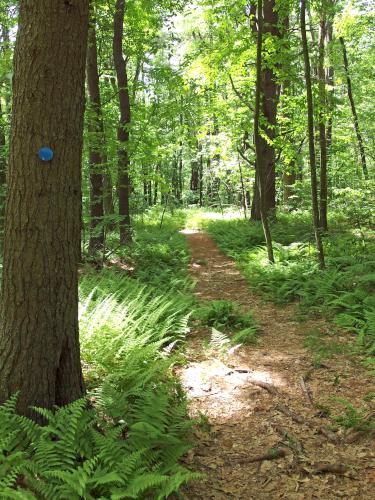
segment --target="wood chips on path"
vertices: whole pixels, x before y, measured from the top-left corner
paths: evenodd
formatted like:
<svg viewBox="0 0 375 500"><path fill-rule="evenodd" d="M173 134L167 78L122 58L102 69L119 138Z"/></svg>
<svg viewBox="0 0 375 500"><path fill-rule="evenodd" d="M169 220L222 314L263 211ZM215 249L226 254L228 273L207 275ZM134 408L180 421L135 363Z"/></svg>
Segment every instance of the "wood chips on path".
<svg viewBox="0 0 375 500"><path fill-rule="evenodd" d="M190 364L179 369L179 375L189 398L191 415L198 418L202 415L207 416L207 425L196 426L197 447L186 456L186 464L192 469L204 473L207 478L188 486L184 492L185 499L282 499L295 500L322 499L362 499L375 500L375 451L373 434L331 430L332 421L323 408L335 406L332 397L344 398L359 408L363 407L370 412L375 409L373 402L364 402L363 397L374 389L374 377L366 371L357 358L340 354L326 359L322 365L314 366L312 352L304 347L304 334L313 328L328 332L331 326L322 320L297 323L293 306L279 308L261 300L253 294L233 262L222 254L207 234L203 232L191 233L187 237L191 250L191 273L196 282L196 296L203 301L223 299L239 302L246 310L251 310L261 329L258 343L253 346L244 346L225 354L205 348L211 334L210 330L194 324L187 349Z"/></svg>

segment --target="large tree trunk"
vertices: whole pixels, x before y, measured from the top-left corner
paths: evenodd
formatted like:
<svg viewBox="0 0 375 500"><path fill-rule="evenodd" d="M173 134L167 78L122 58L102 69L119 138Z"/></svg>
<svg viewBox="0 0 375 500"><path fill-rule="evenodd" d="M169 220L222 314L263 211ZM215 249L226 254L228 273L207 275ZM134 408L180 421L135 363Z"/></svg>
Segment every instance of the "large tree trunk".
<svg viewBox="0 0 375 500"><path fill-rule="evenodd" d="M260 123L261 113L261 108L265 109L265 105L261 103L267 98L262 93L261 85L262 75L262 56L263 34L262 0L258 0L257 8L258 18L257 54L256 71L257 71L256 88L256 95L254 117L254 133L256 156L258 179L257 185L259 193L259 204L261 217L267 249L268 258L271 263L274 263L274 258L272 242L268 218L268 212L266 204L266 196L267 176L269 164L267 155L265 155L264 142L261 132L262 127ZM267 132L267 129L262 131Z"/></svg>
<svg viewBox="0 0 375 500"><path fill-rule="evenodd" d="M277 120L277 107L279 99L280 87L276 80L276 75L272 68L264 64L262 66L261 84L262 106L261 112L267 124L264 128L268 141L264 137L260 137L260 146L262 150L262 154L264 173L264 204L267 215L276 208L276 184L275 161L275 149L273 145ZM274 37L281 37L281 33L278 27L278 14L275 8L276 4L275 0L264 0L263 10L264 34L268 34ZM261 220L261 215L259 193L259 175L257 170L256 172L253 201L251 216L253 220Z"/></svg>
<svg viewBox="0 0 375 500"><path fill-rule="evenodd" d="M104 211L103 197L104 183L103 169L105 169L107 161L105 153L105 142L100 93L97 53L96 26L94 14L92 15L89 30L89 34L87 56L87 80L88 90L91 112L88 123L89 141L90 193L90 229L89 252L93 254L104 247L104 227L103 223Z"/></svg>
<svg viewBox="0 0 375 500"><path fill-rule="evenodd" d="M325 47L327 31L326 10L326 0L322 0L321 6L320 21L319 43L318 62L319 97L319 132L320 154L320 212L319 223L321 228L324 232L328 232L327 206L328 202L327 169L327 134L326 123L327 99L325 85L326 87L326 75L324 66L325 56Z"/></svg>
<svg viewBox="0 0 375 500"><path fill-rule="evenodd" d="M131 121L131 109L127 67L127 59L124 58L122 45L124 28L123 27L125 11L125 0L116 0L114 20L113 50L114 62L117 78L120 114L120 121L118 129L118 139L119 143L118 160L118 185L120 228L120 243L123 245L131 243L132 239L130 213L130 180L129 171L130 165L128 147L130 135L129 128Z"/></svg>
<svg viewBox="0 0 375 500"><path fill-rule="evenodd" d="M348 97L350 102L354 125L358 143L361 159L362 168L364 177L367 181L369 177L363 140L362 135L360 129L359 122L354 99L352 91L352 87L351 80L349 72L348 61L345 42L342 36L339 39L342 46L343 53L344 67L347 80L347 87Z"/></svg>
<svg viewBox="0 0 375 500"><path fill-rule="evenodd" d="M320 268L324 269L325 265L324 252L322 240L319 228L319 217L318 194L317 186L316 163L315 145L314 138L314 115L311 76L311 71L306 32L306 0L301 0L301 32L303 52L304 62L307 100L308 116L308 129L309 149L310 163L311 185L312 210L313 224L317 249Z"/></svg>
<svg viewBox="0 0 375 500"><path fill-rule="evenodd" d="M82 396L84 391L80 360L78 329L78 266L80 255L81 211L81 165L84 100L84 84L88 18L88 1L72 2L53 2L49 0L20 0L19 27L14 58L13 102L7 202L5 218L5 232L0 335L0 401L20 390L19 411L30 415L29 405L36 405L50 408L54 405L64 405ZM55 152L52 161L44 162L38 156L39 148L49 146Z"/></svg>

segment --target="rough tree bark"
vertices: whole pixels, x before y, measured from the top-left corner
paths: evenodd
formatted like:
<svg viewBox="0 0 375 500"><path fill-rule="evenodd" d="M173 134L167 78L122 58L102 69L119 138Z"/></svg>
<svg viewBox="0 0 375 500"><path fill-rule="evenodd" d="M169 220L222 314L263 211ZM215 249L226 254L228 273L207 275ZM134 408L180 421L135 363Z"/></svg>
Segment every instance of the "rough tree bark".
<svg viewBox="0 0 375 500"><path fill-rule="evenodd" d="M96 26L94 13L91 10L87 55L87 82L90 106L92 113L88 121L89 141L90 192L90 229L89 252L92 254L103 249L105 237L103 221L104 213L104 180L103 169L105 169L107 161L105 153L105 141L100 92L97 53Z"/></svg>
<svg viewBox="0 0 375 500"><path fill-rule="evenodd" d="M80 360L78 329L78 264L80 256L81 209L81 164L84 104L84 84L88 21L88 1L20 0L19 5L19 27L14 57L13 101L5 230L0 337L0 402L20 390L19 409L23 414L30 414L29 405L35 405L50 408L54 405L64 405L82 396L84 391ZM39 159L38 152L42 146L49 146L54 152L53 160L47 163Z"/></svg>
<svg viewBox="0 0 375 500"><path fill-rule="evenodd" d="M261 135L261 127L260 123L261 107L264 111L264 104L262 107L262 101L266 100L266 96L262 94L262 56L263 34L262 0L258 0L257 6L258 20L257 51L256 72L257 76L256 81L255 109L254 112L254 134L258 180L257 184L259 193L259 202L261 218L267 247L268 258L271 263L274 263L274 258L272 242L268 218L268 212L266 204L266 192L268 168L269 167L268 158L264 151L264 141Z"/></svg>
<svg viewBox="0 0 375 500"><path fill-rule="evenodd" d="M358 143L359 151L360 151L361 161L364 178L368 180L369 177L364 146L362 135L360 129L359 122L352 90L352 85L349 70L347 54L345 42L342 36L339 38L342 48L343 54L344 66L347 82L347 87L348 97L350 102L354 125Z"/></svg>
<svg viewBox="0 0 375 500"><path fill-rule="evenodd" d="M314 232L320 268L324 270L325 264L324 251L319 226L319 216L318 195L317 182L315 145L314 138L314 116L312 90L311 77L311 71L306 32L306 0L301 0L301 33L305 71L305 75L308 115L308 132L309 148L310 164L311 186L312 210Z"/></svg>
<svg viewBox="0 0 375 500"><path fill-rule="evenodd" d="M130 135L129 128L131 121L131 109L127 67L128 60L123 56L123 42L125 7L125 0L116 0L114 19L113 48L113 52L114 62L117 78L120 114L120 122L118 128L118 139L119 143L118 160L118 182L120 241L122 245L131 244L132 238L130 212L130 177L129 173L130 163L128 149Z"/></svg>
<svg viewBox="0 0 375 500"><path fill-rule="evenodd" d="M268 138L260 137L260 146L262 150L262 157L264 160L264 202L267 215L276 208L276 184L275 161L275 149L273 145L273 141L275 137L275 129L277 121L277 107L279 99L280 87L276 80L276 76L274 70L263 63L262 67L261 86L261 93L263 96L261 113L268 125L263 128ZM278 27L278 14L275 8L276 4L275 0L264 0L263 11L263 26L264 34L280 38L282 35ZM256 169L254 192L251 216L252 220L261 220L259 193L259 189L257 186L259 176ZM259 19L260 15L258 13L258 31L259 29Z"/></svg>

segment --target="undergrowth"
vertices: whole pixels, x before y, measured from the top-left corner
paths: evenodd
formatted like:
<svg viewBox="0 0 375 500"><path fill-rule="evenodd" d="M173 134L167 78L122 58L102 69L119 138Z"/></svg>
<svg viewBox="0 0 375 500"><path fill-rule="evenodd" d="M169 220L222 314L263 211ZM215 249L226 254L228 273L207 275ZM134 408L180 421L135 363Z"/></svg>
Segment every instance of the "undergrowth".
<svg viewBox="0 0 375 500"><path fill-rule="evenodd" d="M253 317L251 310L244 314L237 303L225 300L215 300L203 304L195 310L194 317L204 326L208 326L212 327L212 337L210 346L216 348L220 348L224 347L228 344L233 345L255 343L259 328Z"/></svg>
<svg viewBox="0 0 375 500"><path fill-rule="evenodd" d="M357 216L355 225L350 224L350 214L341 213L331 215L329 235L324 238L327 268L323 271L317 266L310 214L303 212L284 213L280 212L277 221L272 224L276 265L268 265L261 224L229 216L210 218L194 214L194 225L204 227L216 242L223 252L235 259L253 289L259 292L266 298L280 305L292 302L298 303L299 318L313 315L324 316L331 320L340 327L356 334L359 346L367 351L369 355L368 363L371 364L375 350L375 244L374 231L370 229L367 211L363 221Z"/></svg>
<svg viewBox="0 0 375 500"><path fill-rule="evenodd" d="M88 393L87 398L55 411L37 410L44 418L48 425L39 425L16 414L16 396L0 407L0 498L49 500L84 499L121 499L166 498L187 481L199 477L179 464L179 459L190 449L191 423L187 416L185 396L172 372L178 351L188 331L188 323L192 301L190 293L191 286L185 270L188 254L184 242L176 234L176 228L167 220L161 231L156 224L145 220L143 226L139 223L132 248L122 253L123 261L135 263L135 272L131 278L118 264L98 271L88 266L84 268L80 284L80 322L82 363Z"/></svg>

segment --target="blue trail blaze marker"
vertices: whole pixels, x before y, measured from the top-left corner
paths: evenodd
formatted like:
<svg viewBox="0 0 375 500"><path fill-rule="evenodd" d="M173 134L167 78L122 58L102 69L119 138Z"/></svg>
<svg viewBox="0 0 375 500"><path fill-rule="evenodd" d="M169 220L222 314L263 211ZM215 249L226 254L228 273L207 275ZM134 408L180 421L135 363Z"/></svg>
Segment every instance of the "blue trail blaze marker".
<svg viewBox="0 0 375 500"><path fill-rule="evenodd" d="M54 154L51 148L47 147L42 147L38 152L38 154L39 158L43 161L51 161L53 158Z"/></svg>

